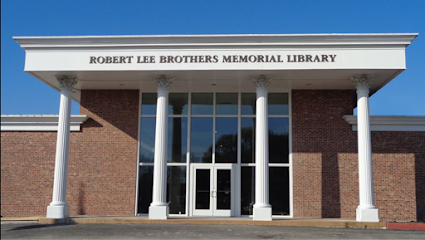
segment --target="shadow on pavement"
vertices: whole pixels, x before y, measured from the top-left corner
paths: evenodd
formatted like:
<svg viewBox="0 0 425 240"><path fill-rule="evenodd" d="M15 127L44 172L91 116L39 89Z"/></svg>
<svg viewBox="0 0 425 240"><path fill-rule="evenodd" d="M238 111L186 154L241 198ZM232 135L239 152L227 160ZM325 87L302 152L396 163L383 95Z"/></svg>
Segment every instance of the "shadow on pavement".
<svg viewBox="0 0 425 240"><path fill-rule="evenodd" d="M29 225L21 226L6 230L9 231L14 231L23 230L34 229L45 228L59 226L70 225L68 224L36 224L32 225Z"/></svg>

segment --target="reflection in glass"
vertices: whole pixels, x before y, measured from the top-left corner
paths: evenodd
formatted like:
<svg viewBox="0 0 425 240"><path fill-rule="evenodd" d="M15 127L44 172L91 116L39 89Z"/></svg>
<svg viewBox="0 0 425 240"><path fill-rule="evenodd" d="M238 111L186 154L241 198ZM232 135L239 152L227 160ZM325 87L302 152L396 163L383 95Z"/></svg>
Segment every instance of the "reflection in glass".
<svg viewBox="0 0 425 240"><path fill-rule="evenodd" d="M141 120L140 141L140 162L147 163L153 163L154 159L155 136L156 120L156 118L152 117L142 117Z"/></svg>
<svg viewBox="0 0 425 240"><path fill-rule="evenodd" d="M242 93L241 96L241 114L244 115L255 115L256 113L256 94L254 93Z"/></svg>
<svg viewBox="0 0 425 240"><path fill-rule="evenodd" d="M185 214L186 194L186 166L167 166L167 201L169 204L169 214Z"/></svg>
<svg viewBox="0 0 425 240"><path fill-rule="evenodd" d="M192 163L212 163L212 144L213 138L212 134L213 130L213 118L191 118L191 153L190 157Z"/></svg>
<svg viewBox="0 0 425 240"><path fill-rule="evenodd" d="M243 167L245 166L241 167L241 215L252 215L253 213L253 206L255 202L255 167ZM270 184L273 185L274 183Z"/></svg>
<svg viewBox="0 0 425 240"><path fill-rule="evenodd" d="M140 166L139 169L139 181L138 185L139 189L138 194L138 213L141 214L146 214L148 213L148 209L152 201L153 183L153 166Z"/></svg>
<svg viewBox="0 0 425 240"><path fill-rule="evenodd" d="M230 210L231 208L231 170L227 169L225 170L217 170L217 190L216 195L217 209L226 210Z"/></svg>
<svg viewBox="0 0 425 240"><path fill-rule="evenodd" d="M168 145L167 162L186 162L187 144L187 118L181 118L175 117L168 119Z"/></svg>
<svg viewBox="0 0 425 240"><path fill-rule="evenodd" d="M194 115L212 115L213 113L213 93L192 93L191 114Z"/></svg>
<svg viewBox="0 0 425 240"><path fill-rule="evenodd" d="M156 115L157 97L157 93L143 93L142 96L142 103L141 114L144 115Z"/></svg>
<svg viewBox="0 0 425 240"><path fill-rule="evenodd" d="M188 94L186 93L170 93L169 95L168 114L173 115L182 115L180 114L186 115L188 111Z"/></svg>
<svg viewBox="0 0 425 240"><path fill-rule="evenodd" d="M268 96L268 114L271 115L287 115L289 114L288 95L287 93L269 93Z"/></svg>
<svg viewBox="0 0 425 240"><path fill-rule="evenodd" d="M289 122L288 118L269 118L269 163L289 163Z"/></svg>
<svg viewBox="0 0 425 240"><path fill-rule="evenodd" d="M237 118L216 118L216 134L215 139L216 137L215 146L215 163L237 163L237 137L238 127Z"/></svg>
<svg viewBox="0 0 425 240"><path fill-rule="evenodd" d="M270 192L269 190L270 198L270 203L272 206L272 215L290 215L289 206L289 167L269 167L269 172Z"/></svg>
<svg viewBox="0 0 425 240"><path fill-rule="evenodd" d="M216 96L216 114L219 115L237 115L238 113L238 94L236 93L217 93Z"/></svg>
<svg viewBox="0 0 425 240"><path fill-rule="evenodd" d="M241 162L244 163L255 163L255 118L241 118Z"/></svg>
<svg viewBox="0 0 425 240"><path fill-rule="evenodd" d="M195 205L196 209L210 209L210 170L208 169L196 169L196 186L195 201Z"/></svg>

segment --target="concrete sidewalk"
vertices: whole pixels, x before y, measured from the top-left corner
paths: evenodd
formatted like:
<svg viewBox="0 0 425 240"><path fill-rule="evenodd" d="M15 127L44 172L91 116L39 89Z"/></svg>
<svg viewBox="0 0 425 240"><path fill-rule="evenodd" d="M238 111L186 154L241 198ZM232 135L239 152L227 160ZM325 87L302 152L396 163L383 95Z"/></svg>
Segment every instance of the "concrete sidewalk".
<svg viewBox="0 0 425 240"><path fill-rule="evenodd" d="M420 231L407 231L393 230L371 229L318 228L308 227L272 226L254 226L220 225L162 224L91 224L49 225L28 222L24 223L8 222L2 222L1 227L1 239L75 239L79 240L84 239L222 239L326 239L423 239L424 233Z"/></svg>
<svg viewBox="0 0 425 240"><path fill-rule="evenodd" d="M212 225L231 225L266 226L291 226L314 227L326 227L349 228L358 228L381 229L386 228L386 222L380 222L376 223L368 222L356 222L355 220L333 219L273 219L273 221L254 221L250 218L247 217L243 218L213 218L191 217L172 217L167 220L149 220L147 216L139 216L135 217L123 216L73 216L65 221L59 221L52 219L48 219L44 217L34 217L26 219L28 220L36 220L41 224L69 223L70 224L168 224L166 225L175 224ZM9 218L9 220L24 221L26 218ZM2 221L7 221L7 218L2 218Z"/></svg>

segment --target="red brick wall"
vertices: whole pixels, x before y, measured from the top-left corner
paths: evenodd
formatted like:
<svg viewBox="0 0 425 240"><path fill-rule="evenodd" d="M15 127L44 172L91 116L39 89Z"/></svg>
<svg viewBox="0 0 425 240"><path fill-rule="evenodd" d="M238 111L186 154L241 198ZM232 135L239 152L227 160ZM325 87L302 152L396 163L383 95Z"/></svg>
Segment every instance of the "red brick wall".
<svg viewBox="0 0 425 240"><path fill-rule="evenodd" d="M358 200L357 134L341 117L352 114L354 91L330 90L317 91L293 90L292 95L294 217L324 218L331 217L349 219L354 219ZM67 200L71 208L71 214L100 215L134 215L137 163L137 140L139 91L98 91L83 91L81 101L81 114L87 114L92 118L82 125L82 132L72 132L71 136ZM425 196L425 132L372 132L375 198L382 221L413 221L417 219L423 219ZM56 132L1 132L1 216L22 216L45 215L46 208L51 200L56 136Z"/></svg>
<svg viewBox="0 0 425 240"><path fill-rule="evenodd" d="M139 90L105 91L96 90L94 91L82 91L80 113L90 116L89 120L82 125L82 132L71 132L67 198L71 214L98 215L134 215L137 167L137 146L139 99ZM1 216L22 216L45 215L46 209L51 200L52 191L56 138L56 132L1 132Z"/></svg>
<svg viewBox="0 0 425 240"><path fill-rule="evenodd" d="M375 192L380 193L376 198L376 204L379 209L382 216L386 216L386 219L391 220L409 221L417 219L419 221L425 221L424 215L425 203L425 132L372 132L373 158L373 162L375 182L374 181Z"/></svg>
<svg viewBox="0 0 425 240"><path fill-rule="evenodd" d="M333 90L310 91L304 90L293 90L292 94L293 174L294 217L323 218L335 218L354 219L358 198L357 132L353 132L350 125L341 118L345 115L351 115L354 107L353 97L355 91ZM379 210L381 221L413 221L423 219L425 195L425 152L425 132L372 132L372 140L375 198L375 203Z"/></svg>
<svg viewBox="0 0 425 240"><path fill-rule="evenodd" d="M292 137L293 159L293 183L294 217L308 217L315 218L344 217L341 208L347 202L345 194L353 195L357 199L357 195L352 193L352 189L341 185L346 184L340 177L340 160L349 164L352 158L347 158L346 153L352 154L356 152L355 134L347 123L341 117L345 115L351 115L354 107L353 102L353 91L315 91L293 90L292 95ZM348 178L350 186L357 184L352 182L354 174L347 171L344 175L353 175Z"/></svg>
<svg viewBox="0 0 425 240"><path fill-rule="evenodd" d="M43 215L45 214L47 205L51 202L52 198L53 174L56 143L56 132L2 132L1 133L1 215L4 217L14 216L12 217Z"/></svg>

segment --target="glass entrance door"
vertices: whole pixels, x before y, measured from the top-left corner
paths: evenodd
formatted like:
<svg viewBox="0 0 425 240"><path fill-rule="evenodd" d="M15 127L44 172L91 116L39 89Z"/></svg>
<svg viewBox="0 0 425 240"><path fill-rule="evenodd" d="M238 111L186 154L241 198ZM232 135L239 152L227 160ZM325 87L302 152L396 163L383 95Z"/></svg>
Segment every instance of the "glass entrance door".
<svg viewBox="0 0 425 240"><path fill-rule="evenodd" d="M233 189L234 181L231 166L193 166L193 179L195 179L193 186L193 216L231 216L233 215L232 211L234 203L234 187Z"/></svg>

